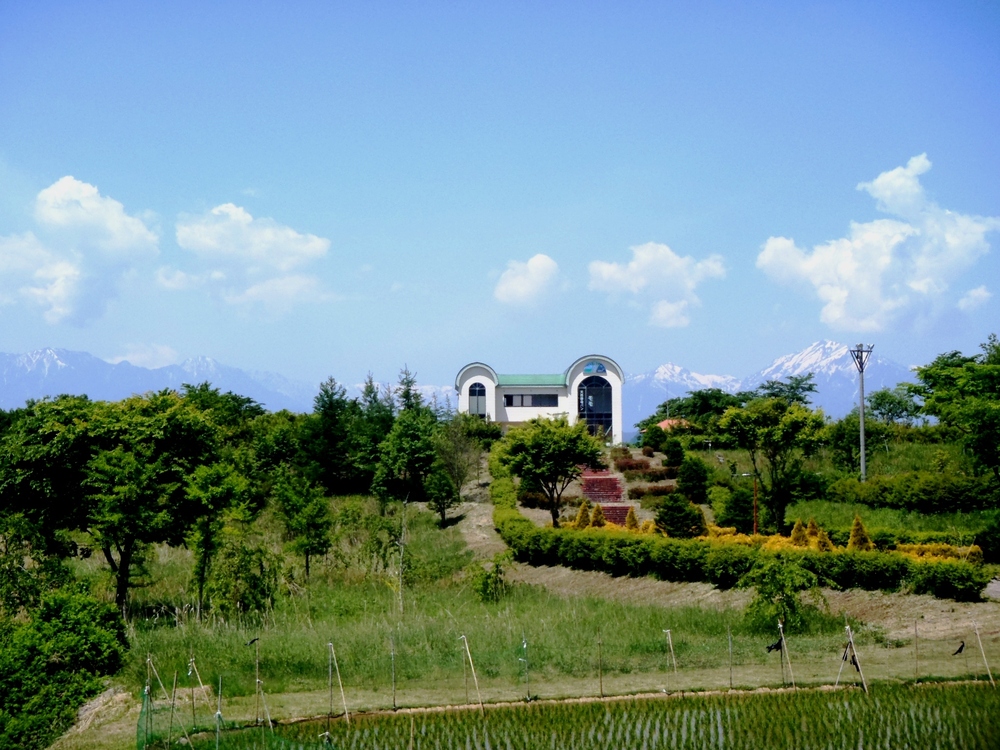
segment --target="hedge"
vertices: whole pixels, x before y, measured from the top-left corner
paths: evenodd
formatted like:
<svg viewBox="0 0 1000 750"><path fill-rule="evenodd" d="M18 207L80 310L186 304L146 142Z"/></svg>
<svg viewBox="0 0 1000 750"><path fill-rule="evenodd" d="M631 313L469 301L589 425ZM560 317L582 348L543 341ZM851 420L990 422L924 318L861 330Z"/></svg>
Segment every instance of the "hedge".
<svg viewBox="0 0 1000 750"><path fill-rule="evenodd" d="M826 498L831 501L906 510L930 514L950 512L965 512L994 508L1000 505L1000 494L995 483L988 477L974 477L940 472L918 471L896 475L872 477L863 483L854 478L842 479L829 486Z"/></svg>
<svg viewBox="0 0 1000 750"><path fill-rule="evenodd" d="M732 588L761 556L770 555L795 560L818 577L822 585L840 589L854 588L892 591L907 587L915 593L962 601L979 601L990 576L984 568L962 561L918 561L901 554L880 551L858 552L839 550L833 552L793 549L774 552L747 545L721 543L703 539L674 539L662 536L640 535L626 531L587 530L581 531L537 526L518 512L516 487L508 471L491 455L490 466L494 478L491 487L494 523L500 535L518 560L536 566L562 565L576 569L601 571L617 576L654 576L660 579L674 581L709 582L721 588Z"/></svg>

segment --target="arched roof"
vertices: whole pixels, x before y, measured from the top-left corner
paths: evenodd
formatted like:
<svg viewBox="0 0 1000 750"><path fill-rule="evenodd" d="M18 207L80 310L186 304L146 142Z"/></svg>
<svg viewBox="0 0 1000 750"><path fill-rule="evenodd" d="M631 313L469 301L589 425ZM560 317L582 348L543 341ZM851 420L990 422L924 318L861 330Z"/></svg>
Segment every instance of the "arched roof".
<svg viewBox="0 0 1000 750"><path fill-rule="evenodd" d="M480 362L473 362L464 366L457 374L455 382L455 390L460 392L461 388L461 384L463 377L467 370L474 367L480 367L486 369L489 373L491 378L496 385L499 379L497 373L487 364Z"/></svg>
<svg viewBox="0 0 1000 750"><path fill-rule="evenodd" d="M566 369L565 373L568 381L570 371L579 364L588 360L600 360L613 367L620 380L624 382L625 378L622 368L612 359L604 355L594 354L590 354L576 360Z"/></svg>

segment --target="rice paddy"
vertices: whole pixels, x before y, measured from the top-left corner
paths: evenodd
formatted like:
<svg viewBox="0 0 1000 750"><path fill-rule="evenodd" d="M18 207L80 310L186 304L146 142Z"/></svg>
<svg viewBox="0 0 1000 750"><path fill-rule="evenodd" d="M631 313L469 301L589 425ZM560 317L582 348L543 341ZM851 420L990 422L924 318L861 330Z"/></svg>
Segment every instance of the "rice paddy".
<svg viewBox="0 0 1000 750"><path fill-rule="evenodd" d="M194 748L229 750L311 750L330 746L347 750L408 748L414 750L539 750L616 748L642 750L699 750L713 748L740 750L784 749L935 748L993 749L1000 745L1000 694L987 683L918 685L883 684L874 686L870 695L856 688L635 698L590 702L540 703L462 710L354 716L349 724L343 720L307 722L272 729L262 727L192 737Z"/></svg>

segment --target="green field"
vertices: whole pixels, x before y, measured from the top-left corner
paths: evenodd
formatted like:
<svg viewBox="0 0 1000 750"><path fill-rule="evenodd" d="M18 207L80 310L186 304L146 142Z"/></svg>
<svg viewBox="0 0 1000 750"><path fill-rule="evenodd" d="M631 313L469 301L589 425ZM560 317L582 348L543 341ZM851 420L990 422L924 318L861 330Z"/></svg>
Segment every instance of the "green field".
<svg viewBox="0 0 1000 750"><path fill-rule="evenodd" d="M350 724L341 720L304 723L279 727L273 732L263 727L234 732L223 732L218 747L227 750L273 749L302 750L332 746L347 750L412 748L416 750L463 750L467 748L507 748L520 750L614 748L695 750L705 748L816 750L831 748L933 748L993 749L1000 743L1000 694L987 684L972 685L874 686L870 695L858 689L629 699L600 702L489 707L482 715L477 709L402 715L354 716ZM194 748L215 748L217 738L211 733L195 737ZM329 726L330 746L319 741Z"/></svg>

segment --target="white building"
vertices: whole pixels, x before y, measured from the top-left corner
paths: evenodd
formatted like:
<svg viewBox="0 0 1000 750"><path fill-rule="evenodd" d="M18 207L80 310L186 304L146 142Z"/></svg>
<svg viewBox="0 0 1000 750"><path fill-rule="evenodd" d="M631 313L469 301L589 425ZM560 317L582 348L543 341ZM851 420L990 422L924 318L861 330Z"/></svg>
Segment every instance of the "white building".
<svg viewBox="0 0 1000 750"><path fill-rule="evenodd" d="M600 355L588 355L577 360L561 374L511 375L498 374L491 366L478 362L471 363L460 369L455 382L459 411L478 415L506 426L513 425L538 417L566 416L571 424L584 419L593 434L607 434L613 443L623 442L621 393L624 376L620 367L613 359Z"/></svg>

